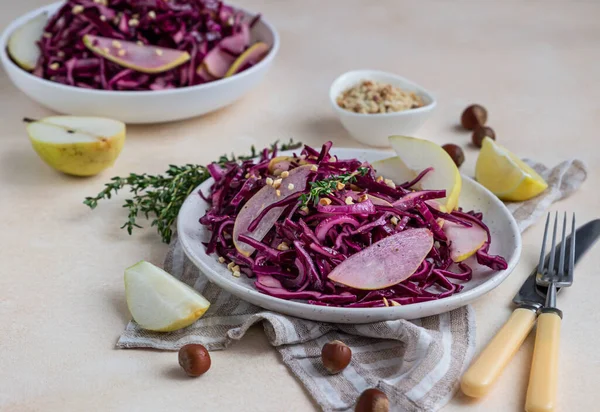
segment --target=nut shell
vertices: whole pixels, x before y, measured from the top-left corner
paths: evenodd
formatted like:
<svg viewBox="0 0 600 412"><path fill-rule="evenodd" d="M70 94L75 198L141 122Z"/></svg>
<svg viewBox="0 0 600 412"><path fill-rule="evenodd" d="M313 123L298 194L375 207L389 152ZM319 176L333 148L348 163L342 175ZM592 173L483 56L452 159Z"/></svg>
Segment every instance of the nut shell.
<svg viewBox="0 0 600 412"><path fill-rule="evenodd" d="M178 357L179 363L188 376L194 377L201 376L209 370L211 365L211 359L208 351L203 345L197 344L189 344L184 346L179 350Z"/></svg>
<svg viewBox="0 0 600 412"><path fill-rule="evenodd" d="M380 390L375 388L371 388L364 391L359 397L356 404L355 408L355 412L389 412L389 401L385 393Z"/></svg>
<svg viewBox="0 0 600 412"><path fill-rule="evenodd" d="M487 120L487 110L482 106L477 104L473 104L465 109L462 114L461 119L461 123L464 128L469 130L473 130L480 126L484 126Z"/></svg>
<svg viewBox="0 0 600 412"><path fill-rule="evenodd" d="M337 374L346 368L350 363L352 355L351 349L344 343L338 340L331 341L323 346L321 356L322 362L326 370L331 374Z"/></svg>

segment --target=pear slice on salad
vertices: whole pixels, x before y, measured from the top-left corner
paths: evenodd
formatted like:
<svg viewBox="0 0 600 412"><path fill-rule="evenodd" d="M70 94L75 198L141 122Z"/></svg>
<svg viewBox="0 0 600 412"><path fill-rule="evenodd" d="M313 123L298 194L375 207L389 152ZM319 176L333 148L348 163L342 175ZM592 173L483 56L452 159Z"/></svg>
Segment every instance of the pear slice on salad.
<svg viewBox="0 0 600 412"><path fill-rule="evenodd" d="M328 278L332 281L353 288L363 290L376 290L386 288L399 283L410 277L419 267L433 247L433 235L430 230L423 228L409 229L383 239L344 260L329 273Z"/></svg>
<svg viewBox="0 0 600 412"><path fill-rule="evenodd" d="M53 116L38 120L28 119L27 132L34 149L43 160L52 167L64 173L79 176L88 176L95 175L113 164L120 153L124 144L126 127L124 123L111 119L95 117L65 116Z"/></svg>
<svg viewBox="0 0 600 412"><path fill-rule="evenodd" d="M251 46L234 61L226 72L224 77L228 77L233 75L239 72L244 69L247 64L255 64L262 60L271 48L266 44L261 42L257 42Z"/></svg>
<svg viewBox="0 0 600 412"><path fill-rule="evenodd" d="M460 262L465 260L474 254L483 246L487 239L487 232L480 226L475 224L469 228L450 221L444 221L443 230L447 237L450 245L450 258L455 262Z"/></svg>
<svg viewBox="0 0 600 412"><path fill-rule="evenodd" d="M389 141L391 145L396 152L399 160L410 170L416 174L414 176L428 168L432 167L433 169L423 177L417 185L418 188L424 190L446 190L446 197L436 201L442 206L441 210L449 212L457 208L462 184L462 178L456 165L452 159L444 149L436 143L426 140L411 137L401 136L390 136Z"/></svg>
<svg viewBox="0 0 600 412"><path fill-rule="evenodd" d="M8 41L7 48L8 53L15 63L25 70L32 71L35 67L40 56L40 50L37 43L42 37L48 18L47 13L42 13L33 18L15 30L11 35Z"/></svg>
<svg viewBox="0 0 600 412"><path fill-rule="evenodd" d="M83 38L83 42L88 49L97 55L113 62L123 67L147 74L157 74L170 70L183 64L190 60L190 55L185 51L161 47L146 45L140 45L133 42L92 35L87 34Z"/></svg>
<svg viewBox="0 0 600 412"><path fill-rule="evenodd" d="M282 179L281 185L277 188L269 185L266 185L256 193L246 202L237 216L235 221L232 235L234 244L237 250L242 254L249 257L255 250L255 248L239 239L240 234L261 241L267 233L268 233L284 211L285 206L271 208L260 221L257 227L252 232L249 229L252 223L265 209L293 194L305 190L307 178L311 171L313 165L305 165L292 169L289 173L288 177Z"/></svg>

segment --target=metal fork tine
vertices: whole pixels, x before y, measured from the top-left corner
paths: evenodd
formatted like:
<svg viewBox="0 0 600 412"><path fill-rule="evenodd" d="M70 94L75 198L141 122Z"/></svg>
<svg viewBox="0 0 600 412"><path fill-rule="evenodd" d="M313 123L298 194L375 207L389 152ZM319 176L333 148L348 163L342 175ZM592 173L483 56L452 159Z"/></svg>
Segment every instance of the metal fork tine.
<svg viewBox="0 0 600 412"><path fill-rule="evenodd" d="M572 282L573 278L575 253L576 235L576 226L575 213L573 213L571 233L571 240L569 258L569 265L567 274L568 282Z"/></svg>
<svg viewBox="0 0 600 412"><path fill-rule="evenodd" d="M549 274L550 275L554 277L555 273L554 267L555 263L556 242L556 238L558 223L558 212L556 212L555 215L553 231L552 242L550 254L549 264L547 269Z"/></svg>
<svg viewBox="0 0 600 412"><path fill-rule="evenodd" d="M567 215L567 214L565 211L563 219L562 236L560 249L559 262L558 275L561 279L564 275L564 269L565 255L567 247L565 242L566 242Z"/></svg>
<svg viewBox="0 0 600 412"><path fill-rule="evenodd" d="M550 213L548 213L545 225L542 246L540 254L540 258L538 268L538 273L540 276L544 274L544 266L545 250L547 241L547 237L549 225Z"/></svg>

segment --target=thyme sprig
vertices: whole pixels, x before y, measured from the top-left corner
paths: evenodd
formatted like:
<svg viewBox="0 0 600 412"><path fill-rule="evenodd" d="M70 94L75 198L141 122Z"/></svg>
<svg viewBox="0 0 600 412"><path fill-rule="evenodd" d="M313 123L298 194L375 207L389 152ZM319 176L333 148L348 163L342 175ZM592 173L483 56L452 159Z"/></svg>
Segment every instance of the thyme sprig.
<svg viewBox="0 0 600 412"><path fill-rule="evenodd" d="M113 177L99 194L93 197L86 197L83 203L92 209L96 208L101 199L110 199L122 189L128 188L132 196L124 201L123 207L128 209L128 219L121 227L131 235L135 228L143 228L138 223L138 218L142 215L147 219L152 219L151 226L156 226L163 242L170 243L173 234L172 229L180 208L192 190L211 176L205 166L194 164L187 164L183 166L170 165L167 171L161 175L138 174L132 173L125 177ZM220 166L224 166L228 163L251 159L257 156L257 151L253 145L250 154L245 156L225 155L221 156L217 162ZM270 153L274 150L290 150L300 148L302 143L296 143L291 139L287 144L281 144L277 141L270 146Z"/></svg>
<svg viewBox="0 0 600 412"><path fill-rule="evenodd" d="M321 180L314 181L309 183L311 188L309 192L301 195L299 199L301 203L301 207L305 207L312 201L315 206L316 206L320 198L334 193L338 188L339 184L345 185L351 183L355 183L357 175L364 176L369 172L369 167L359 167L356 171L339 175L333 175Z"/></svg>

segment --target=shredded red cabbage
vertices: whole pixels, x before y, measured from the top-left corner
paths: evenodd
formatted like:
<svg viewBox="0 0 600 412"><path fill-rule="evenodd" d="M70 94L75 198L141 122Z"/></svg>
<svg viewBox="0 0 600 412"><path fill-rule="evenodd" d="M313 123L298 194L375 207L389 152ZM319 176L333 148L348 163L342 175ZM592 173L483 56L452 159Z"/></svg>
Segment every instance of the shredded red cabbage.
<svg viewBox="0 0 600 412"><path fill-rule="evenodd" d="M488 254L491 238L487 226L483 223L481 213L458 210L450 213L439 212L429 201L445 197L445 191L410 191L415 182L398 182L395 188L376 181L376 174L371 165L354 159L345 160L334 158L329 153L332 144L328 141L320 151L305 145L301 153L270 167L270 161L278 155L265 150L256 161L230 162L224 169L214 164L208 168L215 181L210 188L210 208L200 220L212 233L210 241L205 244L208 253L214 253L239 266L241 272L250 277L256 277L255 287L263 293L283 299L302 300L315 305L352 307L378 307L418 303L443 298L460 292L464 287L463 283L471 280L473 271L466 262L455 263L450 259L449 242L438 221L444 219L465 227L480 225L488 234L488 240L476 254L477 263L498 271L508 266L502 257ZM416 271L405 281L385 289L369 291L356 289L332 283L326 276L344 260L384 238L404 230L427 227L434 235L434 246ZM268 179L275 180L284 172L298 167L301 163L317 165L308 176L305 190L297 192L263 208L251 224L255 228L267 211L275 207L283 208L284 212L263 239L258 240L241 234L238 241L246 243L256 249L250 257L240 254L233 243L233 223L246 202L266 184ZM309 183L356 171L363 170L354 180L322 197L329 200L322 202L310 202L301 207L301 195L309 193L312 187ZM388 202L390 206L372 202L369 195ZM423 176L431 169L426 169L419 177Z"/></svg>
<svg viewBox="0 0 600 412"><path fill-rule="evenodd" d="M249 32L259 19L260 14L248 21L243 14L220 1L212 0L68 0L48 22L44 36L37 42L42 54L32 74L58 83L85 88L111 90L159 90L191 86L213 81L217 79L205 71L199 70L207 55L223 57L232 61L251 46ZM173 69L157 74L149 75L125 68L102 57L97 56L85 47L82 40L86 34L186 51L192 56L189 61ZM240 70L245 70L258 62L249 59Z"/></svg>

